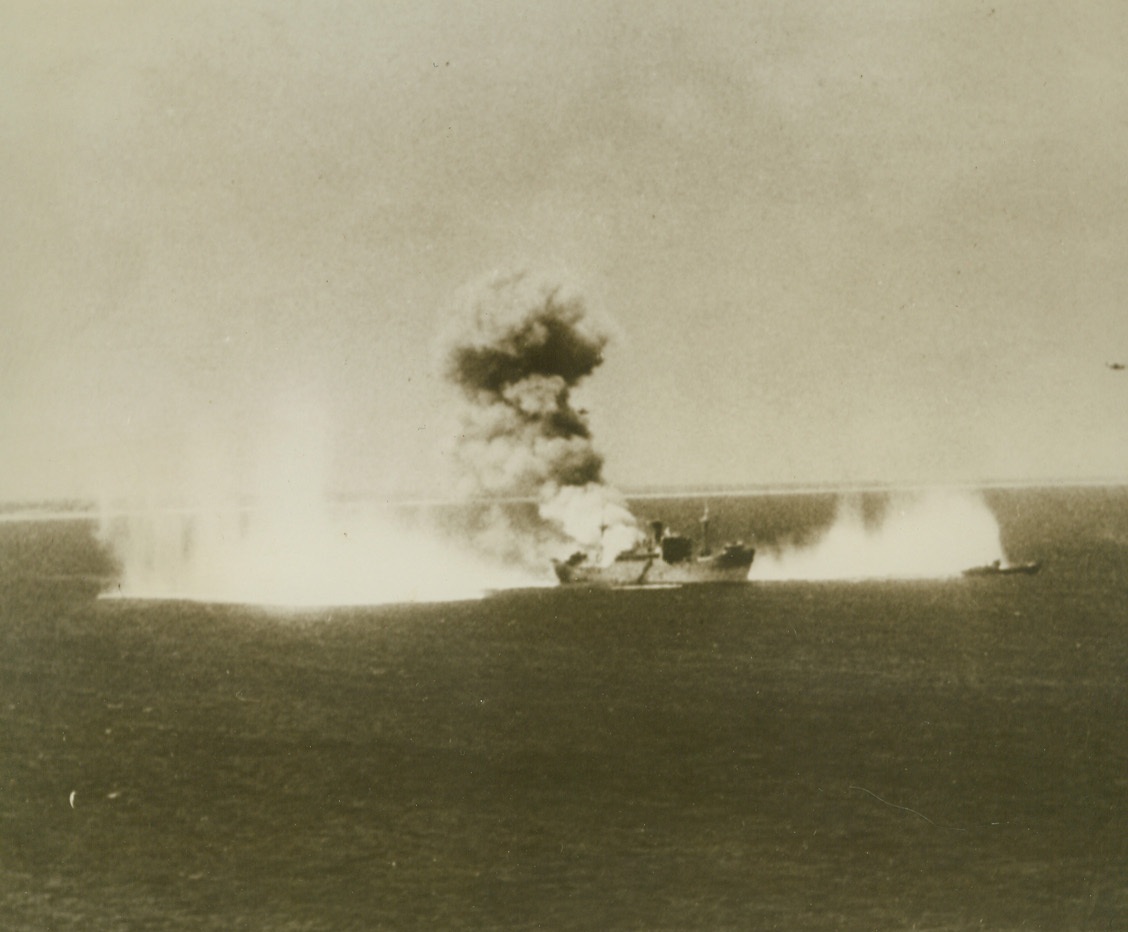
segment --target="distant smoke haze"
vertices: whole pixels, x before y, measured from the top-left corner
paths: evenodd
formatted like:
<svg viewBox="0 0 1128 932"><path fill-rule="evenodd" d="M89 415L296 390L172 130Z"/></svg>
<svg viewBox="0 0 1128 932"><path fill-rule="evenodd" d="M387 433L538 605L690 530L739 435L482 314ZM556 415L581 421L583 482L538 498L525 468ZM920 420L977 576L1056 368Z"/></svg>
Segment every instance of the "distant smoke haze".
<svg viewBox="0 0 1128 932"><path fill-rule="evenodd" d="M586 412L573 406L572 391L598 368L611 337L611 323L592 312L578 291L553 278L521 270L496 274L464 290L458 300L452 323L441 344L443 373L460 391L464 402L461 429L454 451L465 493L476 498L535 497L546 526L515 528L506 522L504 532L530 562L542 560L547 552L574 545L591 546L602 541L609 555L630 545L639 537L635 521L619 493L602 479L603 459L593 441ZM495 525L481 533L482 546L497 546L499 536Z"/></svg>

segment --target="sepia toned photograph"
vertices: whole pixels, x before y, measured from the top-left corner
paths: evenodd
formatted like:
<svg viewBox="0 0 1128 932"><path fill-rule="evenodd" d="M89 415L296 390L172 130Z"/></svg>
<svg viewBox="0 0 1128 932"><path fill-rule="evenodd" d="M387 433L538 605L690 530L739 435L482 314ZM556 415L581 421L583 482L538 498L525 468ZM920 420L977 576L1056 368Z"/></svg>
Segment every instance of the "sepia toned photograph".
<svg viewBox="0 0 1128 932"><path fill-rule="evenodd" d="M0 10L0 922L2 930L500 930L872 932L1099 932L1128 926L1128 5L1037 0L713 0L477 0L5 0Z"/></svg>

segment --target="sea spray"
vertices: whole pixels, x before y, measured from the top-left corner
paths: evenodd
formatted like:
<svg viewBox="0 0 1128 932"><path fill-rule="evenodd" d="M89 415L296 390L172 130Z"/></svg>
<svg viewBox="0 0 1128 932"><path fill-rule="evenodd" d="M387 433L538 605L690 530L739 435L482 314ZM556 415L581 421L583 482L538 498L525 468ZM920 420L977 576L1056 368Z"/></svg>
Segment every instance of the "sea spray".
<svg viewBox="0 0 1128 932"><path fill-rule="evenodd" d="M327 490L331 447L322 412L301 403L262 419L258 432L261 440L252 457L238 457L213 437L181 460L179 474L153 477L147 492L105 497L102 503L101 538L108 544L121 570L111 593L118 596L279 605L340 605L478 598L487 590L539 584L540 580L513 567L502 566L445 535L426 521L406 522L393 507L332 502Z"/></svg>
<svg viewBox="0 0 1128 932"><path fill-rule="evenodd" d="M110 543L121 567L120 581L109 594L125 597L294 606L369 604L478 598L490 589L535 585L537 580L478 557L433 532L407 527L388 512L377 514L375 509L329 509L297 516L274 511L266 504L241 511L196 505L177 509L112 514L103 519L103 538Z"/></svg>
<svg viewBox="0 0 1128 932"><path fill-rule="evenodd" d="M958 575L963 569L997 560L1005 561L998 523L981 494L959 490L938 490L921 493L891 493L879 515L866 515L858 498L841 499L834 523L813 543L793 546L785 543L774 548L761 547L750 573L751 580L819 580L883 578L936 578Z"/></svg>

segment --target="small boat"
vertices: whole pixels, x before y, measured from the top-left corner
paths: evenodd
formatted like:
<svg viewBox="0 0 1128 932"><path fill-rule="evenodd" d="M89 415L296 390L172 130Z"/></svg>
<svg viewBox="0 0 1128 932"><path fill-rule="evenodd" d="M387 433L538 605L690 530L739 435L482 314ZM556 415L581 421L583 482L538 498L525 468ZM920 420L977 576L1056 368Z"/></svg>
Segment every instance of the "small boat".
<svg viewBox="0 0 1128 932"><path fill-rule="evenodd" d="M989 564L970 568L963 571L963 575L968 577L1006 575L1034 575L1040 570L1042 565L1040 561L1035 561L1018 564L1011 564L1003 565L1000 560L996 560Z"/></svg>

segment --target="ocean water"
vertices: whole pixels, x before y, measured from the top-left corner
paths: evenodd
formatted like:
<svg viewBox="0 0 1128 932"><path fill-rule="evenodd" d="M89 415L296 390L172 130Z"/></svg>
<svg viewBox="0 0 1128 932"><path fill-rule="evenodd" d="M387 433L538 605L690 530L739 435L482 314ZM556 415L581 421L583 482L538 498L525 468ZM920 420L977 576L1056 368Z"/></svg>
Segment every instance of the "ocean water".
<svg viewBox="0 0 1128 932"><path fill-rule="evenodd" d="M634 591L513 590L477 601L292 610L174 601L96 599L114 569L84 521L0 524L0 929L223 929L1088 930L1128 928L1128 495L1125 489L996 491L986 495L1009 559L1045 561L1034 577L756 582L747 585ZM720 535L757 535L764 549L815 542L836 512L831 495L723 499L711 505ZM647 501L646 510L687 526L697 517L699 500ZM878 523L884 504L861 504L862 522Z"/></svg>

